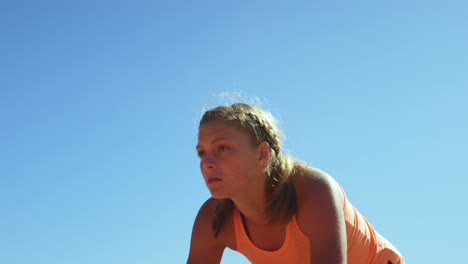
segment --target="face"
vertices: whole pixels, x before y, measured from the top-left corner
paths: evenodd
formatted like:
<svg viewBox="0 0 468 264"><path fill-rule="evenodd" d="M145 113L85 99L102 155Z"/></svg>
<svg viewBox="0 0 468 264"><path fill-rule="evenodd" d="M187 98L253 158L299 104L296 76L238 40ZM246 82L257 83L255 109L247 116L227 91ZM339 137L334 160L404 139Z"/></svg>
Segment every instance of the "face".
<svg viewBox="0 0 468 264"><path fill-rule="evenodd" d="M251 136L245 131L226 121L212 121L199 127L198 144L196 149L200 158L200 168L206 184L212 195L215 199L228 198L233 198L252 186L258 179L259 166L261 157L258 150L252 144Z"/></svg>

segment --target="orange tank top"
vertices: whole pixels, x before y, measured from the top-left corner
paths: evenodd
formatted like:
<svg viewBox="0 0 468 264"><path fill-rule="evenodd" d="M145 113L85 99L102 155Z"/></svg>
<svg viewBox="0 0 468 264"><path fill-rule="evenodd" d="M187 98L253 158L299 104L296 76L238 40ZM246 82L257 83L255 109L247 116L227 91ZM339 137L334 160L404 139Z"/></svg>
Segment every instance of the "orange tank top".
<svg viewBox="0 0 468 264"><path fill-rule="evenodd" d="M235 208L233 212L235 231L237 251L241 253L249 259L251 263L257 264L283 264L288 263L301 264L305 264L309 263L309 240L300 230L297 224L295 215L286 227L286 231L285 240L281 248L275 251L267 251L260 249L253 244L247 235L239 211Z"/></svg>
<svg viewBox="0 0 468 264"><path fill-rule="evenodd" d="M346 198L345 194L344 214L347 236L347 264L403 264L404 262L402 255L392 244L375 231L367 221ZM286 233L285 240L281 248L275 251L267 251L260 249L254 245L246 234L242 219L239 211L235 207L233 214L237 251L244 255L252 264L282 264L286 263L303 264L310 264L309 245L309 239L299 230L295 215L286 227Z"/></svg>

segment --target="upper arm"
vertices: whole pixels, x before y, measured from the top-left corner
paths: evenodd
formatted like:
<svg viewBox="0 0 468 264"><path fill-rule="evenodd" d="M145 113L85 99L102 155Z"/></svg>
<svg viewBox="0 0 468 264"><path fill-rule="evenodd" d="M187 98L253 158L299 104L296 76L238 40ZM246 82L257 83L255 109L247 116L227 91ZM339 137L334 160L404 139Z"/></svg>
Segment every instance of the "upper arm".
<svg viewBox="0 0 468 264"><path fill-rule="evenodd" d="M214 236L211 225L216 200L209 198L200 209L195 220L192 233L189 256L187 263L190 264L219 264L221 260L225 247Z"/></svg>
<svg viewBox="0 0 468 264"><path fill-rule="evenodd" d="M346 253L347 247L346 231L343 208L344 202L343 196L339 187L335 181L328 175L318 170L314 170L310 172L306 172L302 180L302 186L298 192L298 223L303 233L309 238L311 263L346 263L347 259Z"/></svg>

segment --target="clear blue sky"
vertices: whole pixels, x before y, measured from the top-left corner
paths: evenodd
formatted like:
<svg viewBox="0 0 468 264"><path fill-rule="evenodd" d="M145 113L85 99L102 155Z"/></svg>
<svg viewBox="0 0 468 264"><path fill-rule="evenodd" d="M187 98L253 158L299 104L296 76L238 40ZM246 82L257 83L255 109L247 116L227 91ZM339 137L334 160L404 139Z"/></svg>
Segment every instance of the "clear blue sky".
<svg viewBox="0 0 468 264"><path fill-rule="evenodd" d="M0 2L0 264L186 263L193 221L200 206L209 196L199 171L195 148L197 122L203 107L215 106L219 99L214 95L227 91L238 91L247 96L257 96L280 119L288 152L331 174L344 188L351 202L365 215L375 228L399 248L409 263L459 263L465 258L468 215L466 204L468 131L468 5L466 1L109 1L10 1ZM241 255L227 250L222 264L248 263Z"/></svg>

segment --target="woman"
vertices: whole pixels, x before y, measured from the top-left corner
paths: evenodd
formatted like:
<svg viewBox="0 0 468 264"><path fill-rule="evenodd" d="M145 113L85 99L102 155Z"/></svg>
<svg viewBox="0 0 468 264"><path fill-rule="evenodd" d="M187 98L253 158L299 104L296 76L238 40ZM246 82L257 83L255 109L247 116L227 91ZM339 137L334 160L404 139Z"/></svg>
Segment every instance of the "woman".
<svg viewBox="0 0 468 264"><path fill-rule="evenodd" d="M220 263L224 249L228 247L243 254L253 263L323 263L332 264L336 263L403 264L403 257L395 248L372 228L366 220L348 201L341 187L327 174L317 169L294 162L290 157L282 156L280 134L273 117L262 109L246 104L239 103L228 106L220 106L205 112L200 121L197 150L201 160L200 169L212 197L203 204L196 218L193 229L188 264L202 264Z"/></svg>

